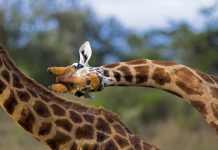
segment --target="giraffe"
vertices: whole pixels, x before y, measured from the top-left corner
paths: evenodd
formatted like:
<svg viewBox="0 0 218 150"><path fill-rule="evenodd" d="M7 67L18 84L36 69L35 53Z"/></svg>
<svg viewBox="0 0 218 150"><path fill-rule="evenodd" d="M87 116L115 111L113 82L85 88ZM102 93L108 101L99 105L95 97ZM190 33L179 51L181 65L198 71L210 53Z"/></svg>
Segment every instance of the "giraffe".
<svg viewBox="0 0 218 150"><path fill-rule="evenodd" d="M129 128L124 125L116 115L102 108L99 109L90 107L74 102L70 102L56 96L35 81L29 78L17 68L8 55L4 47L0 43L0 104L3 109L23 128L37 140L53 150L101 150L99 149L108 150L118 150L122 149L135 150L157 150L156 146L147 142L142 138L133 133Z"/></svg>
<svg viewBox="0 0 218 150"><path fill-rule="evenodd" d="M91 67L86 65L81 61L72 65L69 67L52 67L48 69L57 76L57 83L51 86L51 90L58 92L71 93L77 96L81 96L91 92L103 90L104 87L113 86L137 86L157 88L174 94L188 101L194 108L198 110L215 131L218 136L218 77L213 76L180 64L174 62L153 60L145 59L140 59L124 62L118 62L113 64L109 64L98 67ZM86 52L82 59L91 57L91 53ZM85 51L91 51L90 46L86 46ZM90 43L86 43L82 46L84 47Z"/></svg>

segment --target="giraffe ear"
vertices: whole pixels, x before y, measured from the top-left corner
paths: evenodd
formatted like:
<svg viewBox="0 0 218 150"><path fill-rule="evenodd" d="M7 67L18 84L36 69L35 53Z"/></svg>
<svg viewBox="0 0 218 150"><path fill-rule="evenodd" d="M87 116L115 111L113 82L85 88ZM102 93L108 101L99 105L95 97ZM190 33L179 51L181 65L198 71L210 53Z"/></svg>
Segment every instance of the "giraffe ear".
<svg viewBox="0 0 218 150"><path fill-rule="evenodd" d="M92 52L91 47L88 41L87 41L80 47L79 52L80 56L80 60L79 63L85 66L89 66L88 63L89 59L91 58Z"/></svg>

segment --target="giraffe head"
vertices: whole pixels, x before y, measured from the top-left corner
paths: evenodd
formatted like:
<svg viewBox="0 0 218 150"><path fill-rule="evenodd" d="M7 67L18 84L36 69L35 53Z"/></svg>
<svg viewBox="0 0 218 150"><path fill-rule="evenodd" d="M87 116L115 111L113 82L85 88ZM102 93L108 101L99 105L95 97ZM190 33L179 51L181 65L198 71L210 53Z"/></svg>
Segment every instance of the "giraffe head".
<svg viewBox="0 0 218 150"><path fill-rule="evenodd" d="M102 90L104 86L103 82L103 78L104 78L103 72L100 67L90 67L88 63L91 57L92 51L89 42L87 41L79 48L80 59L79 63L74 63L70 66L64 67L52 67L48 68L48 71L53 74L57 76L56 77L57 84L52 84L51 86L51 90L55 92L59 92L66 93L66 92L71 93L77 96L84 96L82 95L89 96L90 91L91 92L98 91Z"/></svg>

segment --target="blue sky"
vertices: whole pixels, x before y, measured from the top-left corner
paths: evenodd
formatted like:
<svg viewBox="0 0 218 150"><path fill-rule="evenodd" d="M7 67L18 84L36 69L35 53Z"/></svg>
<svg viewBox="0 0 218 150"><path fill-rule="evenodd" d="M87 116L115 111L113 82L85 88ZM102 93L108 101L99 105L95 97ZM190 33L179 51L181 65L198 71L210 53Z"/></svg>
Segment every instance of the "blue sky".
<svg viewBox="0 0 218 150"><path fill-rule="evenodd" d="M121 22L124 26L138 30L144 30L149 29L155 27L166 27L171 19L177 21L183 20L187 21L192 24L197 28L201 27L203 23L203 19L201 15L200 17L199 10L203 7L208 6L216 1L214 0L82 0L82 3L91 7L92 7L97 14L97 16L103 19L110 17L114 17Z"/></svg>

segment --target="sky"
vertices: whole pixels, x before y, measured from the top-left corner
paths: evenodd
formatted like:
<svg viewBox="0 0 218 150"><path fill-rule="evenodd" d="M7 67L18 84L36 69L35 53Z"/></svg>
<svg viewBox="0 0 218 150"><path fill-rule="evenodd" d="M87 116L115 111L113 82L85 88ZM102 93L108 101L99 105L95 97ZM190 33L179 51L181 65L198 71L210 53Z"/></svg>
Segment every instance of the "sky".
<svg viewBox="0 0 218 150"><path fill-rule="evenodd" d="M187 21L193 25L197 28L201 28L204 20L203 19L199 12L200 9L206 6L209 6L217 0L82 0L82 3L91 7L96 13L99 18L104 19L109 17L113 17L120 21L125 27L129 28L133 28L137 30L144 30L152 28L166 27L169 25L169 21L173 20L176 21Z"/></svg>

